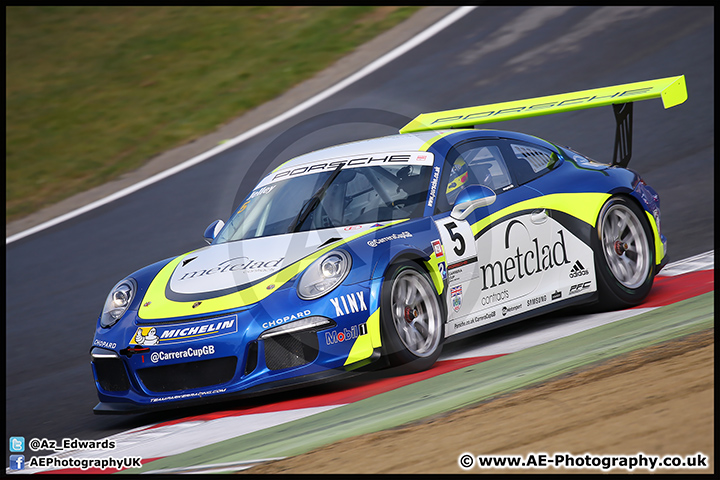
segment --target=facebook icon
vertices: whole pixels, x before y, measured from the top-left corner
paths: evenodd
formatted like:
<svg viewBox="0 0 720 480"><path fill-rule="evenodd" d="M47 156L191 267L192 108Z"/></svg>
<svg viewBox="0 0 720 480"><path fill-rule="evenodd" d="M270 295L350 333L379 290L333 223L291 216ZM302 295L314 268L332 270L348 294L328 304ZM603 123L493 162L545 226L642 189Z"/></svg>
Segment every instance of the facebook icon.
<svg viewBox="0 0 720 480"><path fill-rule="evenodd" d="M24 455L11 455L10 458L10 468L13 470L23 470L24 468L25 460Z"/></svg>

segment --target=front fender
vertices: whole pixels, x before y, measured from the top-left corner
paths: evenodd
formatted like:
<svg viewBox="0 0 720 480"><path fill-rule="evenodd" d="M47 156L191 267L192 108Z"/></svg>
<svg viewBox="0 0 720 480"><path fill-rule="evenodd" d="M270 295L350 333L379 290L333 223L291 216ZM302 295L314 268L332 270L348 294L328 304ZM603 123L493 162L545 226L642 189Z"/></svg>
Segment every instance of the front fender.
<svg viewBox="0 0 720 480"><path fill-rule="evenodd" d="M386 272L391 265L405 261L413 261L428 272L439 296L445 291L446 277L445 255L442 249L437 255L432 242L439 242L440 236L435 223L429 218L423 218L410 222L400 224L390 229L384 229L377 232L376 238L366 241L367 247L373 250L370 255L372 272L370 278L374 280L382 280ZM382 240L393 237L392 241L383 242Z"/></svg>

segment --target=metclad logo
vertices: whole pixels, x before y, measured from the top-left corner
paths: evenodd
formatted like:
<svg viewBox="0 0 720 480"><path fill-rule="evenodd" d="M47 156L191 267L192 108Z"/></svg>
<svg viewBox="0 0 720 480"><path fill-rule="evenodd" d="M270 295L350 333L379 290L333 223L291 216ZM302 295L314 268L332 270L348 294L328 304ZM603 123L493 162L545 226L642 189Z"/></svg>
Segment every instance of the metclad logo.
<svg viewBox="0 0 720 480"><path fill-rule="evenodd" d="M335 312L337 316L342 316L347 314L354 313L361 311L367 311L368 309L364 301L364 295L362 291L353 293L330 299L330 301L335 308Z"/></svg>
<svg viewBox="0 0 720 480"><path fill-rule="evenodd" d="M479 267L483 278L483 285L482 290L513 282L516 278L521 279L562 265L569 264L563 230L558 231L559 240L552 244L540 245L538 238L531 239L532 247L522 252L519 246L515 248L515 253L505 258ZM510 233L515 225L526 226L518 220L513 220L508 224L505 234L505 250L511 250L510 241Z"/></svg>
<svg viewBox="0 0 720 480"><path fill-rule="evenodd" d="M205 270L203 269L184 273L179 281L221 273L232 272L260 272L265 271L270 272L276 270L281 264L284 258L269 260L257 260L242 256L244 257L238 257L221 262L218 266Z"/></svg>

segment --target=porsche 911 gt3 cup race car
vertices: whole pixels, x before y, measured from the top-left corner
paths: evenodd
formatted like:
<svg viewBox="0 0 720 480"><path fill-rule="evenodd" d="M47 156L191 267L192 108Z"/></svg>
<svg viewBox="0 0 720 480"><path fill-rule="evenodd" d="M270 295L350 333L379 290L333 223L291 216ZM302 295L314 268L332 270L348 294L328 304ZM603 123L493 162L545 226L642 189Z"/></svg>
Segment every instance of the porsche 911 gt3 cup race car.
<svg viewBox="0 0 720 480"><path fill-rule="evenodd" d="M683 76L518 101L419 115L396 135L335 146L296 157L268 174L237 208L226 224L216 220L204 233L209 246L149 266L129 275L112 289L100 315L90 353L99 400L95 413L128 413L256 394L329 379L346 373L384 366L403 366L410 370L428 369L439 357L443 343L572 305L599 303L605 308L633 307L647 296L656 274L667 260L667 243L660 229L659 195L636 173L628 169L633 101L662 97L665 109L683 102L687 95ZM525 134L472 128L484 123L608 105L614 108L618 127L613 164L596 163L577 152Z"/></svg>

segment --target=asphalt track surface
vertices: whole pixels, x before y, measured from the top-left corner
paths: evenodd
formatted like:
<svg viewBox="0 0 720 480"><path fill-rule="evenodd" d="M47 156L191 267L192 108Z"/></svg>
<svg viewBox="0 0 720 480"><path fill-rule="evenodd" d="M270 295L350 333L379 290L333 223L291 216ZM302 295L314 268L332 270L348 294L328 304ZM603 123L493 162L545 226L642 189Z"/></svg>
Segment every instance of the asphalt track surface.
<svg viewBox="0 0 720 480"><path fill-rule="evenodd" d="M255 179L293 156L313 149L364 138L394 133L403 124L384 125L423 112L486 104L685 74L690 98L683 104L666 111L658 100L635 104L633 159L630 164L661 195L662 231L668 237L671 261L714 249L714 118L714 13L712 8L683 8L577 7L535 8L479 7L444 31L389 64L301 114L198 165L115 202L6 246L6 437L99 439L123 430L219 408L227 405L132 417L101 417L91 414L97 400L88 358L95 322L109 289L120 279L145 265L201 247L203 230L214 218L226 219L240 197L248 193ZM614 119L609 107L487 125L532 134L575 149L603 162L611 160L614 137ZM308 128L298 140L269 159L260 154L280 136L302 122ZM358 120L353 109L376 109L389 113ZM303 396L304 389L284 396Z"/></svg>

